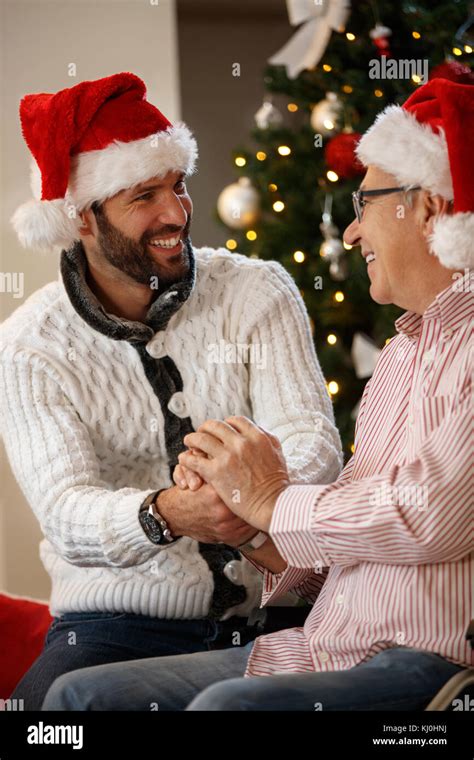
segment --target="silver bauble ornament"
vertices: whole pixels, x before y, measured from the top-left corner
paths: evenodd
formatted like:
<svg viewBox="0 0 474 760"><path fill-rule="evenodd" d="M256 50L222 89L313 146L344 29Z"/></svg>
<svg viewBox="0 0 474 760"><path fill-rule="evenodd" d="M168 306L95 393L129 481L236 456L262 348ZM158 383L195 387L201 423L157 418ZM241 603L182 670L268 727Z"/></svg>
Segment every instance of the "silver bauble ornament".
<svg viewBox="0 0 474 760"><path fill-rule="evenodd" d="M340 239L331 237L323 241L320 248L320 253L322 257L332 259L330 260L335 260L344 253L343 245Z"/></svg>
<svg viewBox="0 0 474 760"><path fill-rule="evenodd" d="M336 281L342 281L347 279L348 275L348 265L347 260L344 256L336 260L331 261L329 268L330 276Z"/></svg>
<svg viewBox="0 0 474 760"><path fill-rule="evenodd" d="M260 214L260 199L258 193L247 177L241 177L238 181L226 187L220 194L218 198L217 205L218 214L223 222L229 227L233 229L244 229L253 226L258 219Z"/></svg>
<svg viewBox="0 0 474 760"><path fill-rule="evenodd" d="M336 93L328 92L325 99L316 104L313 109L311 115L311 125L315 132L320 134L325 137L335 134L339 130L342 113L342 104Z"/></svg>
<svg viewBox="0 0 474 760"><path fill-rule="evenodd" d="M282 121L282 116L279 110L274 106L270 100L265 100L262 105L256 113L254 117L257 127L261 129L266 129L272 126L278 126Z"/></svg>

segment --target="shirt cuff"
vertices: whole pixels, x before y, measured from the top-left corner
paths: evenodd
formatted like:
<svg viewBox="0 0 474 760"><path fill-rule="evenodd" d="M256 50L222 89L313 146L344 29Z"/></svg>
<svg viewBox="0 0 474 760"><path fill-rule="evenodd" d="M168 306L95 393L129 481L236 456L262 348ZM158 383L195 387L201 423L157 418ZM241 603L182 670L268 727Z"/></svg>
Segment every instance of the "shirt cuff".
<svg viewBox="0 0 474 760"><path fill-rule="evenodd" d="M285 570L277 574L272 573L266 568L264 572L261 607L266 605L298 587L305 581L308 576L313 574L312 570L303 569L291 567L287 567Z"/></svg>
<svg viewBox="0 0 474 760"><path fill-rule="evenodd" d="M262 594L260 607L264 607L268 603L299 586L313 571L303 570L298 568L288 567L284 570L278 573L274 573L264 566L252 559L247 554L245 557L259 572L263 574L262 589Z"/></svg>
<svg viewBox="0 0 474 760"><path fill-rule="evenodd" d="M324 552L312 528L317 503L330 486L326 485L290 485L278 497L273 513L269 531L270 535L282 557L286 560L288 567L310 569L317 572L321 572L322 568L330 565L330 559Z"/></svg>

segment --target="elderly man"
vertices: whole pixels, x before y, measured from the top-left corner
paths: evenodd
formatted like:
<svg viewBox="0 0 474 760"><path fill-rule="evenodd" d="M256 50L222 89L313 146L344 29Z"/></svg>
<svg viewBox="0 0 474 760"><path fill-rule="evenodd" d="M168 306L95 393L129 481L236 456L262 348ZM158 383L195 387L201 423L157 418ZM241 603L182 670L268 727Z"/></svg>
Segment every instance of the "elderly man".
<svg viewBox="0 0 474 760"><path fill-rule="evenodd" d="M273 539L273 545L252 552L253 561L264 571L264 605L290 589L315 604L304 626L262 636L240 649L89 669L60 678L47 695L43 709L149 709L152 702L164 710L327 710L422 709L449 677L472 661L464 635L472 614L473 543L472 428L472 359L474 232L474 88L436 78L416 91L402 107L388 107L362 139L357 153L368 168L361 189L354 194L356 217L344 234L348 243L360 245L368 264L371 298L380 303L394 303L408 310L394 323L398 334L385 348L364 393L357 424L355 453L336 482L328 485L292 485L278 438L241 416L208 421L183 439L191 451L180 454L180 479L194 472L211 485L234 513ZM276 563L275 552L281 557L278 573L264 568Z"/></svg>
<svg viewBox="0 0 474 760"><path fill-rule="evenodd" d="M52 579L51 608L54 618L43 652L13 693L30 709L39 709L50 684L62 673L89 665L244 645L263 630L275 630L303 622L308 608L275 606L264 620L259 609L261 574L239 552L259 546L267 552L273 541L232 512L212 488L195 477L197 488L180 490L171 479L185 437L208 419L244 414L267 428L280 439L294 483L333 483L342 466L341 445L301 296L281 265L205 248L194 250L189 235L193 207L184 179L193 171L197 152L195 140L184 125L173 126L146 98L145 84L133 74L122 73L51 94L27 95L19 107L23 134L34 157L33 178L37 199L19 208L12 219L23 244L37 247L61 246L60 277L29 298L1 327L1 426L12 469L44 532L40 555ZM290 351L297 346L301 360L295 363Z"/></svg>

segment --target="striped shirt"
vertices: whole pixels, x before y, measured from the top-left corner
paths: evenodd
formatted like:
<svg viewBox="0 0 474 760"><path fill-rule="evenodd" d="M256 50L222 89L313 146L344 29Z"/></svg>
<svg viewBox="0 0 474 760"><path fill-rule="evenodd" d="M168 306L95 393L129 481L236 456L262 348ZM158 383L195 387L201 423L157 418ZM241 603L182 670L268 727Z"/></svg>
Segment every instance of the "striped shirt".
<svg viewBox="0 0 474 760"><path fill-rule="evenodd" d="M458 665L472 665L472 651L464 637L473 612L473 424L472 376L473 372L474 274L467 272L437 296L422 315L407 310L395 323L397 333L383 349L373 375L365 387L357 420L354 453L337 480L329 485L290 485L277 500L269 533L288 567L278 575L264 569L262 606L289 590L313 604L304 627L285 630L256 638L245 676L259 676L287 672L329 671L344 670L362 663L386 648L404 646L436 653Z"/></svg>

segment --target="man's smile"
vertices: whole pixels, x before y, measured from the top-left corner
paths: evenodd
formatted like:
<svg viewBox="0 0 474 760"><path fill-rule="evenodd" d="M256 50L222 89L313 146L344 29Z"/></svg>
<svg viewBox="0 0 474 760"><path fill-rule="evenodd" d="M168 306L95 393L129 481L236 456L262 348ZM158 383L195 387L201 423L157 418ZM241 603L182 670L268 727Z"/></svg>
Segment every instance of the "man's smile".
<svg viewBox="0 0 474 760"><path fill-rule="evenodd" d="M147 244L155 257L158 252L161 258L165 257L166 258L173 257L182 253L184 247L181 234L172 236L161 238L154 238Z"/></svg>

